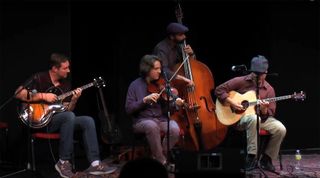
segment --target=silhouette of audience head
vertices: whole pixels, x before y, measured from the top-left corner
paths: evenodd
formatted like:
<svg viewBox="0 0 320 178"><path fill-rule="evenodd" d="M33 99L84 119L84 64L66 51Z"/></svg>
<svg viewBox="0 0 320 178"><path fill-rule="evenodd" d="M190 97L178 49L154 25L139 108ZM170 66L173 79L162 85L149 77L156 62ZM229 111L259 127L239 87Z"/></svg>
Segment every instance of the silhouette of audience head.
<svg viewBox="0 0 320 178"><path fill-rule="evenodd" d="M137 159L129 161L123 166L121 170L118 178L131 178L135 177L140 178L168 178L168 173L164 165L163 165L159 162L158 161L151 158L139 158L141 159Z"/></svg>

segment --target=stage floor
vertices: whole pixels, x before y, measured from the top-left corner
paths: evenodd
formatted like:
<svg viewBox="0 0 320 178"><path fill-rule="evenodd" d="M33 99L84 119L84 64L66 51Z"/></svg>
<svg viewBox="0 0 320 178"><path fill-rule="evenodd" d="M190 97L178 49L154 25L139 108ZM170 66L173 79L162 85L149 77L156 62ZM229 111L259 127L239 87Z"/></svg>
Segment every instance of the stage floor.
<svg viewBox="0 0 320 178"><path fill-rule="evenodd" d="M320 177L320 153L304 154L302 155L301 166L303 173L298 175L293 172L294 162L295 157L293 153L291 154L282 154L282 163L283 171L280 170L280 161L274 161L274 164L279 175L267 171L263 171L269 178L278 177ZM38 165L38 175L34 176L29 172L24 172L10 176L8 177L15 178L23 177L26 178L30 177L49 178L55 178L59 176L54 169L52 163L48 164L41 163L41 165ZM262 172L258 169L254 169L256 170L249 171L245 173L245 177L251 178L260 177L264 177ZM113 165L119 168L117 172L113 174L102 176L99 177L103 178L117 178L122 165L126 163L126 161L122 161L119 163ZM0 171L0 178L9 173L20 170L18 169L14 169L2 168ZM80 177L84 178L91 177L96 177L94 176L89 176L82 173L81 170L83 170L86 168L81 168L81 165L78 166L79 171L75 177ZM176 178L175 174L170 174L169 177L172 178ZM208 177L212 177L215 173L208 173ZM201 178L207 177L201 174ZM104 161L110 161L108 158ZM223 176L219 173L219 177ZM88 165L82 164L86 166Z"/></svg>

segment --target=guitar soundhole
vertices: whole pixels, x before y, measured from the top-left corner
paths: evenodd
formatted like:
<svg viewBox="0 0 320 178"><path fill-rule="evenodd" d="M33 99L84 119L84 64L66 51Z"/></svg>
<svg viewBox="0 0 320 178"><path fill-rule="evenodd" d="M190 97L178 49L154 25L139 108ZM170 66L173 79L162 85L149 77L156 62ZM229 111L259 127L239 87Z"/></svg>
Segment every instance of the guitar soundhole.
<svg viewBox="0 0 320 178"><path fill-rule="evenodd" d="M232 109L232 112L237 114L241 114L245 112L245 111L249 106L249 102L245 100L246 101L242 101L241 105L243 106L244 110L236 110Z"/></svg>
<svg viewBox="0 0 320 178"><path fill-rule="evenodd" d="M247 100L243 100L245 101L242 101L241 105L243 106L244 110L246 110L249 106L249 102Z"/></svg>

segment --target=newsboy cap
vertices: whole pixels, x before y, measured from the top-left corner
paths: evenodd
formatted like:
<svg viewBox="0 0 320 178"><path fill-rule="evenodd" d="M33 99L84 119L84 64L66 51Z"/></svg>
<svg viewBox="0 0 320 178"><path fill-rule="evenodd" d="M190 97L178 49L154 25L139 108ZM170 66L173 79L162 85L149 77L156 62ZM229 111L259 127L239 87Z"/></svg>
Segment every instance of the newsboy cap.
<svg viewBox="0 0 320 178"><path fill-rule="evenodd" d="M185 33L189 31L188 27L185 26L179 23L173 23L175 22L171 23L167 26L167 30L166 28L168 34L174 34L181 33Z"/></svg>
<svg viewBox="0 0 320 178"><path fill-rule="evenodd" d="M268 69L269 66L268 61L264 56L260 55L257 56L252 58L251 63L250 71L252 72L267 73Z"/></svg>

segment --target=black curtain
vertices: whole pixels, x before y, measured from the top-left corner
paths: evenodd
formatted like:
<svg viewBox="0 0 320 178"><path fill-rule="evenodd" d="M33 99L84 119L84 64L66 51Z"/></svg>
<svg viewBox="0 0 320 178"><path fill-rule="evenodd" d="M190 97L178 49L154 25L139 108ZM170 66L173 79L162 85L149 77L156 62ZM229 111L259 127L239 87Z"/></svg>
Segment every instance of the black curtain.
<svg viewBox="0 0 320 178"><path fill-rule="evenodd" d="M55 1L30 1L1 1L0 12L0 80L1 84L0 93L0 99L2 103L12 95L17 86L35 72L47 69L47 60L52 52L64 52L72 58L72 82L75 87L91 82L93 78L100 76L104 78L107 86L103 89L108 110L119 125L125 136L124 141L128 140L128 131L131 123L124 110L125 99L128 86L138 75L138 66L141 56L151 53L156 43L165 37L165 29L168 23L176 21L175 12L176 1L69 1L65 0ZM190 0L181 2L182 9L184 14L183 23L191 29L187 34L187 42L193 47L198 59L207 65L212 71L216 86L238 74L230 71L231 65L244 64L248 66L252 57L259 54L264 55L270 60L270 72L278 72L280 77L269 77L269 81L274 87L278 96L292 93L296 91L304 90L307 94L307 98L305 102L283 101L278 102L276 117L286 125L288 131L282 149L319 147L320 128L319 113L315 112L319 106L319 59L319 1L313 1L247 1L241 0L217 1L196 1ZM10 140L13 152L16 157L23 152L20 148L24 148L21 137L24 127L16 116L16 104L13 100L0 112L1 120L7 120L10 124L11 129ZM76 109L78 115L82 114L94 116L97 125L97 131L100 132L100 124L95 89L88 89L80 99Z"/></svg>

